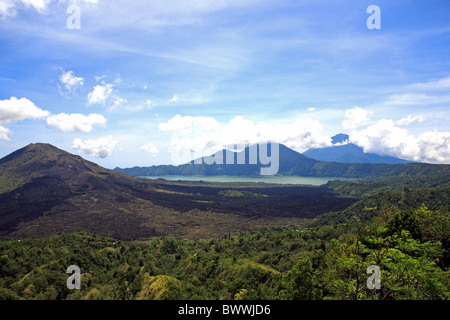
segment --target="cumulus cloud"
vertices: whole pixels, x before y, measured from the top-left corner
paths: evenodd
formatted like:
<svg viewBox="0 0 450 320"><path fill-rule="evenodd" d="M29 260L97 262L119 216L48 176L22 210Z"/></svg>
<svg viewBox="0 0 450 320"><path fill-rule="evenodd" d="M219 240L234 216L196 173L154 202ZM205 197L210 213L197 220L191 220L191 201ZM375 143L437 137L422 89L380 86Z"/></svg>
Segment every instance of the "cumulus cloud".
<svg viewBox="0 0 450 320"><path fill-rule="evenodd" d="M235 145L240 149L249 144L261 143L270 141L284 144L292 148L310 148L321 147L331 145L331 138L322 134L322 126L318 121L309 119L298 118L291 122L282 124L269 124L265 122L258 122L256 123L241 116L237 116L233 118L227 123L221 124L215 119L211 117L197 117L176 115L167 122L159 124L159 130L172 133L172 138L169 149L171 153L179 152L189 156L191 151L207 155L217 151L223 148L229 148ZM190 159L181 159L181 162L191 160Z"/></svg>
<svg viewBox="0 0 450 320"><path fill-rule="evenodd" d="M34 103L29 100L25 98L18 99L15 97L11 97L10 99L4 100L0 100L0 140L9 140L9 135L11 134L11 130L1 125L21 121L27 119L40 119L44 118L50 114L48 111L38 108Z"/></svg>
<svg viewBox="0 0 450 320"><path fill-rule="evenodd" d="M60 90L60 93L64 94L66 93L73 94L77 89L82 87L84 84L84 79L80 77L75 76L74 72L72 71L68 71L62 73L59 78L60 84L59 82L58 86Z"/></svg>
<svg viewBox="0 0 450 320"><path fill-rule="evenodd" d="M428 131L421 134L417 137L417 142L420 147L420 152L415 158L422 159L426 162L437 163L450 163L450 132L440 132L436 131Z"/></svg>
<svg viewBox="0 0 450 320"><path fill-rule="evenodd" d="M11 134L11 130L0 125L0 140L10 141L8 140L10 140L9 135Z"/></svg>
<svg viewBox="0 0 450 320"><path fill-rule="evenodd" d="M49 115L48 111L38 108L34 103L29 100L25 98L17 99L16 97L12 97L9 99L0 101L0 124L2 124L19 121L30 118L33 119L39 119L44 118Z"/></svg>
<svg viewBox="0 0 450 320"><path fill-rule="evenodd" d="M105 104L107 100L111 95L113 91L113 86L114 85L105 83L103 84L94 86L93 91L88 94L88 100L87 104L89 105L96 104Z"/></svg>
<svg viewBox="0 0 450 320"><path fill-rule="evenodd" d="M159 151L153 143L148 143L144 145L143 144L140 149L146 152L154 154L157 154Z"/></svg>
<svg viewBox="0 0 450 320"><path fill-rule="evenodd" d="M94 126L103 126L106 124L106 120L103 115L97 114L89 114L88 116L81 114L77 113L69 114L64 113L60 113L60 114L48 116L46 120L48 128L56 128L63 132L74 132L72 131L90 132Z"/></svg>
<svg viewBox="0 0 450 320"><path fill-rule="evenodd" d="M104 105L108 105L108 109L111 111L128 103L128 100L119 96L117 93L118 91L113 88L119 85L123 82L120 78L116 78L113 83L107 83L103 81L101 84L94 86L93 91L88 94L87 100L87 106L97 104ZM104 77L102 76L99 80Z"/></svg>
<svg viewBox="0 0 450 320"><path fill-rule="evenodd" d="M78 138L74 139L73 143L71 147L73 149L88 155L93 156L99 158L105 158L112 155L114 149L118 141L113 140L112 135L107 137L101 137L97 139L92 139L82 140Z"/></svg>
<svg viewBox="0 0 450 320"><path fill-rule="evenodd" d="M355 108L348 109L345 114L346 118L348 118L343 121L342 125L344 129L354 129L360 126L367 124L370 119L369 120L369 115L373 114L372 113L371 111L366 110L359 107L353 107Z"/></svg>
<svg viewBox="0 0 450 320"><path fill-rule="evenodd" d="M371 152L383 155L393 156L413 161L433 163L450 163L450 132L427 131L416 137L408 132L405 128L398 127L393 120L382 119L375 124L361 130L354 130L350 135L350 142L354 143L363 148L365 152Z"/></svg>

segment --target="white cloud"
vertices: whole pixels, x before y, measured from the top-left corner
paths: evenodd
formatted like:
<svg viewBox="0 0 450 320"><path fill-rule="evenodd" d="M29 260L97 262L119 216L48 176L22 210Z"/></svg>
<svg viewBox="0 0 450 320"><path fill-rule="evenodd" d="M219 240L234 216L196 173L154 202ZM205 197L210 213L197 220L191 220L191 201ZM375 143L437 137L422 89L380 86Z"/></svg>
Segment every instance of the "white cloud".
<svg viewBox="0 0 450 320"><path fill-rule="evenodd" d="M69 114L63 113L58 114L49 116L46 120L48 128L56 128L63 132L70 132L77 131L86 132L90 132L95 125L104 126L106 123L106 119L102 115L98 114L90 114L87 116L77 113Z"/></svg>
<svg viewBox="0 0 450 320"><path fill-rule="evenodd" d="M169 103L174 103L178 102L180 98L179 97L176 93L169 101Z"/></svg>
<svg viewBox="0 0 450 320"><path fill-rule="evenodd" d="M105 78L106 76L107 75L102 75L100 76L95 76L95 79L97 82Z"/></svg>
<svg viewBox="0 0 450 320"><path fill-rule="evenodd" d="M404 128L397 127L392 120L382 119L375 124L359 131L355 130L350 135L350 142L354 143L363 148L365 152L371 152L383 155L387 155L401 158L413 161L435 163L450 163L450 132L427 131L416 137L411 134Z"/></svg>
<svg viewBox="0 0 450 320"><path fill-rule="evenodd" d="M95 85L92 92L89 93L87 99L88 97L87 105L99 104L104 105L109 105L108 109L111 111L128 103L128 100L119 96L114 88L115 86L119 85L123 82L120 78L116 78L113 83L105 83L103 80L101 85Z"/></svg>
<svg viewBox="0 0 450 320"><path fill-rule="evenodd" d="M124 108L128 111L130 111L134 112L139 111L141 111L145 108L141 105L133 106L129 106L129 105Z"/></svg>
<svg viewBox="0 0 450 320"><path fill-rule="evenodd" d="M144 145L140 147L140 149L146 152L148 152L154 154L158 153L159 151L153 143L148 143Z"/></svg>
<svg viewBox="0 0 450 320"><path fill-rule="evenodd" d="M41 109L34 105L34 103L29 100L25 98L17 99L16 97L12 97L9 99L0 101L0 124L3 124L12 122L19 121L30 118L33 119L39 119L44 118L49 115L49 112Z"/></svg>
<svg viewBox="0 0 450 320"><path fill-rule="evenodd" d="M4 0L0 1L0 16L5 17L11 17L15 15L16 14L15 5L16 5L15 2L17 1L9 0Z"/></svg>
<svg viewBox="0 0 450 320"><path fill-rule="evenodd" d="M44 118L50 114L48 111L40 109L36 106L29 100L25 98L18 99L15 97L11 97L10 99L4 100L0 100L0 140L9 140L9 135L12 133L11 130L2 126L4 124L20 121L27 119L40 119Z"/></svg>
<svg viewBox="0 0 450 320"><path fill-rule="evenodd" d="M416 83L409 86L409 87L413 89L426 90L437 90L450 89L450 77L447 77L442 79L421 83Z"/></svg>
<svg viewBox="0 0 450 320"><path fill-rule="evenodd" d="M148 109L152 109L155 105L150 99L147 99L144 104Z"/></svg>
<svg viewBox="0 0 450 320"><path fill-rule="evenodd" d="M104 83L105 84L93 86L94 87L93 91L88 94L88 105L97 104L105 104L108 98L109 98L113 91L113 85Z"/></svg>
<svg viewBox="0 0 450 320"><path fill-rule="evenodd" d="M10 141L8 140L10 140L9 135L11 134L11 130L0 125L0 140Z"/></svg>
<svg viewBox="0 0 450 320"><path fill-rule="evenodd" d="M60 89L61 94L65 92L61 91L61 87L62 87L66 90L64 91L67 92L71 94L73 94L74 93L76 89L81 88L84 84L84 79L80 77L75 76L73 72L74 71L66 71L68 72L63 72L59 78L61 85L58 85Z"/></svg>
<svg viewBox="0 0 450 320"><path fill-rule="evenodd" d="M316 110L316 108L312 107L311 107L307 109L307 111L312 112Z"/></svg>
<svg viewBox="0 0 450 320"><path fill-rule="evenodd" d="M281 124L269 124L265 122L260 122L256 123L241 116L236 116L227 123L222 125L215 119L211 117L197 117L176 115L167 122L159 124L159 130L172 133L172 139L168 151L172 153L183 153L185 156L190 157L191 150L204 155L210 154L223 148L229 147L235 144L242 146L250 144L266 142L270 141L282 143L292 148L309 148L320 147L331 145L331 138L322 134L322 126L318 121L310 119L299 118L289 123ZM184 158L179 162L189 161L190 158Z"/></svg>
<svg viewBox="0 0 450 320"><path fill-rule="evenodd" d="M46 9L52 0L21 0L21 1L24 5L28 7L32 7L38 11L40 12Z"/></svg>
<svg viewBox="0 0 450 320"><path fill-rule="evenodd" d="M397 121L396 120L396 124L400 126L404 125L408 125L412 123L417 121L418 122L422 122L426 119L421 115L415 116L409 115L408 116Z"/></svg>
<svg viewBox="0 0 450 320"><path fill-rule="evenodd" d="M88 155L93 156L99 158L105 158L112 155L114 149L118 141L113 140L112 135L107 137L101 137L97 139L89 139L84 141L78 138L74 139L73 143L71 147L73 149Z"/></svg>
<svg viewBox="0 0 450 320"><path fill-rule="evenodd" d="M345 114L346 118L348 118L343 121L342 125L344 129L354 129L360 126L367 124L370 119L369 120L369 115L370 115L374 112L368 111L359 107L353 107L355 108L348 109Z"/></svg>
<svg viewBox="0 0 450 320"><path fill-rule="evenodd" d="M204 131L214 130L219 128L219 124L215 118L209 117L204 117L202 116L198 117L184 116L176 115L166 123L160 123L158 128L162 131L178 131L183 130L187 128L192 129L198 129Z"/></svg>
<svg viewBox="0 0 450 320"><path fill-rule="evenodd" d="M418 156L418 158L428 162L437 163L450 163L450 132L428 131L423 133L418 136L417 141L420 147L420 153Z"/></svg>
<svg viewBox="0 0 450 320"><path fill-rule="evenodd" d="M116 95L113 94L111 97L112 97L112 104L109 108L110 111L115 109L123 105L128 103L128 100L120 97ZM132 107L128 107L128 110L132 110L133 109Z"/></svg>
<svg viewBox="0 0 450 320"><path fill-rule="evenodd" d="M16 14L18 9L34 9L39 13L43 13L47 11L51 5L61 3L76 4L80 4L84 3L89 4L97 4L99 0L0 0L0 16L5 17L14 17Z"/></svg>
<svg viewBox="0 0 450 320"><path fill-rule="evenodd" d="M450 102L450 96L432 96L427 94L411 93L407 93L403 94L391 95L385 103L392 105L407 105L428 104L434 104Z"/></svg>

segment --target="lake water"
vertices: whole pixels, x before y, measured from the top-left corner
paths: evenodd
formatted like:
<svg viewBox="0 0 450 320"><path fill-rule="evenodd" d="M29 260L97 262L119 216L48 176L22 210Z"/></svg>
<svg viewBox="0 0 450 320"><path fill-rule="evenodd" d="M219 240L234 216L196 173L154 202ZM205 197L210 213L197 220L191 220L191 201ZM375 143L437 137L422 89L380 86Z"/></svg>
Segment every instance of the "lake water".
<svg viewBox="0 0 450 320"><path fill-rule="evenodd" d="M340 178L316 177L286 176L218 176L188 176L174 175L172 176L144 176L141 178L156 179L160 178L171 181L192 181L196 182L200 181L211 182L224 183L245 182L257 183L264 182L262 183L285 184L317 185L316 186L324 184L331 180L348 180L350 179Z"/></svg>

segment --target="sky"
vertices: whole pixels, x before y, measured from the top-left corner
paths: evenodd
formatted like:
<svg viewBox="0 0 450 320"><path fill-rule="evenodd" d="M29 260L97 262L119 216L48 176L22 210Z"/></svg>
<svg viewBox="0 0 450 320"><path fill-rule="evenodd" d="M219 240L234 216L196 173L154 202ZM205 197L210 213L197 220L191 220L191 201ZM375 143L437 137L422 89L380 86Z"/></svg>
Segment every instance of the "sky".
<svg viewBox="0 0 450 320"><path fill-rule="evenodd" d="M0 0L0 158L30 143L49 143L108 168L182 163L193 152L205 155L234 144L239 146L271 140L300 151L331 145L331 135L347 133L351 142L370 152L421 162L450 164L450 1L444 0L322 0L72 0Z"/></svg>

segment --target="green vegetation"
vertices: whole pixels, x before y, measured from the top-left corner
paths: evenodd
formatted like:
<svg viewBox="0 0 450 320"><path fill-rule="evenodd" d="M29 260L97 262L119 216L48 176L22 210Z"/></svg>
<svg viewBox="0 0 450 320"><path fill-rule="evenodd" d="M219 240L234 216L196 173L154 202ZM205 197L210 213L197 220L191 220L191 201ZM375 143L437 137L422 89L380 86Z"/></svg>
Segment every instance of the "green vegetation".
<svg viewBox="0 0 450 320"><path fill-rule="evenodd" d="M348 181L336 180L331 180L325 185L332 189L336 192L345 195L357 197L361 197L373 195L380 192L385 192L409 190L414 190L426 188L437 188L450 187L450 173L446 170L440 170L436 167L437 170L430 172L429 174L425 173L416 175L416 176L408 174L404 177L398 176L394 176L386 178L376 178L369 180Z"/></svg>
<svg viewBox="0 0 450 320"><path fill-rule="evenodd" d="M5 239L0 242L0 299L284 299L449 299L450 221L449 211L430 210L423 205L414 210L383 211L369 222L362 222L355 217L342 224L321 226L303 230L287 227L271 228L233 236L228 235L214 239L188 240L168 236L147 241L125 242L86 233L59 234L48 238L19 240ZM69 290L66 286L66 268L73 264L81 267L81 290ZM368 265L377 265L381 270L381 289L367 289L366 282L369 277L366 273Z"/></svg>
<svg viewBox="0 0 450 320"><path fill-rule="evenodd" d="M444 187L442 188L427 188L412 190L405 188L401 191L381 192L368 196L350 206L342 211L328 212L318 217L312 224L317 227L318 226L329 225L343 223L355 216L362 221L367 222L377 216L382 214L387 211L391 212L397 210L408 210L417 208L424 204L429 208L433 210L450 211L450 187Z"/></svg>

